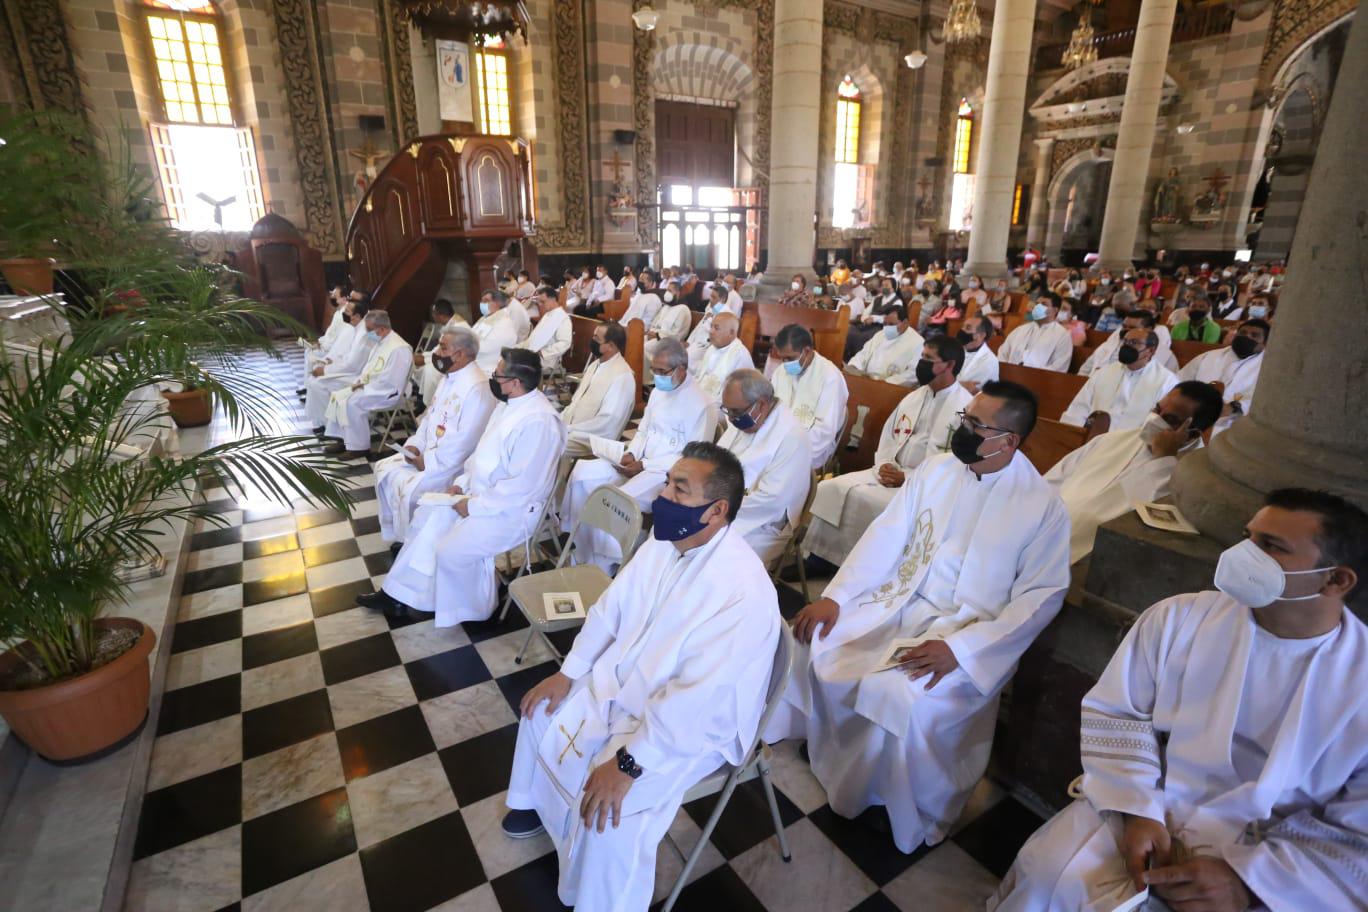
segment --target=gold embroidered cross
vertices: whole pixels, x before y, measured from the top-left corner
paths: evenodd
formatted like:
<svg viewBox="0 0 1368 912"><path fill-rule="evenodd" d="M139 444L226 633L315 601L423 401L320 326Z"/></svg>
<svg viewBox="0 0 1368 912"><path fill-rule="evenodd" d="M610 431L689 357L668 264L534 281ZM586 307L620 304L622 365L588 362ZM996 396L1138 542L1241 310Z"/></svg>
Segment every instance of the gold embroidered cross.
<svg viewBox="0 0 1368 912"><path fill-rule="evenodd" d="M583 755L577 748L575 743L576 739L582 730L584 723L582 719L576 731L572 736L565 728L564 725L557 725L568 740L567 743L558 758L558 765L563 762L565 755L572 750L576 753L577 757L582 759Z"/></svg>

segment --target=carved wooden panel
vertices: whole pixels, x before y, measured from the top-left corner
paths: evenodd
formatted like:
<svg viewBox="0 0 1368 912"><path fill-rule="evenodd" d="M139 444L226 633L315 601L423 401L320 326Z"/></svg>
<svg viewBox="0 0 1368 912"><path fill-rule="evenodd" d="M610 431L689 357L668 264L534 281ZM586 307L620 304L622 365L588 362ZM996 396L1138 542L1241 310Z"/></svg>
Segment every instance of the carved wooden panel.
<svg viewBox="0 0 1368 912"><path fill-rule="evenodd" d="M412 183L390 179L378 182L370 194L370 201L373 206L373 224L380 247L380 253L386 262L392 261L393 257L412 241L416 233L416 214L411 193Z"/></svg>
<svg viewBox="0 0 1368 912"><path fill-rule="evenodd" d="M461 154L462 173L467 227L473 230L516 227L518 223L518 210L515 186L516 163L506 143L498 140L475 141L468 142Z"/></svg>
<svg viewBox="0 0 1368 912"><path fill-rule="evenodd" d="M456 151L448 144L429 144L423 146L417 162L419 192L425 224L430 229L452 228L457 230L463 226L462 200L459 173L460 162Z"/></svg>

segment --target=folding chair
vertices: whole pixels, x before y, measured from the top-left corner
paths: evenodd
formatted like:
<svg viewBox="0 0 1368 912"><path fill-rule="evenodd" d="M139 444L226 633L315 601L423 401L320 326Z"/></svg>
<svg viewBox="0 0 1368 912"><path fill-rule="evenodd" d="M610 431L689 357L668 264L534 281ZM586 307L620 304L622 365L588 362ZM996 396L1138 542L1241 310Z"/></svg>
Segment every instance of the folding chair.
<svg viewBox="0 0 1368 912"><path fill-rule="evenodd" d="M418 342L414 349L415 352L426 352L431 349L433 345L440 336L443 326L429 321L425 323Z"/></svg>
<svg viewBox="0 0 1368 912"><path fill-rule="evenodd" d="M662 907L662 912L671 912L689 878L690 873L704 850L716 825L736 787L743 782L759 777L769 806L782 858L786 862L791 862L791 855L771 780L770 752L761 737L780 701L789 680L794 649L794 640L788 625L782 621L765 705L754 740L742 763L734 767L723 766L694 785L684 796L684 804L720 792L720 796L701 832L698 841L688 856L669 896Z"/></svg>
<svg viewBox="0 0 1368 912"><path fill-rule="evenodd" d="M531 625L527 638L515 660L520 665L534 635L541 635L557 660L563 658L547 635L552 632L575 627L583 623L581 619L563 620L547 618L544 613L544 594L552 592L577 592L586 608L592 605L610 585L611 579L601 568L591 565L565 566L573 544L568 544L561 554L554 569L526 576L511 583L508 592ZM618 542L623 556L620 566L625 565L635 551L642 524L642 514L634 499L613 485L602 485L591 492L571 533L571 543L582 525L604 532Z"/></svg>
<svg viewBox="0 0 1368 912"><path fill-rule="evenodd" d="M805 564L801 550L801 542L807 531L811 518L811 508L816 495L818 484L823 480L833 476L825 474L814 473L799 521L791 537L780 555L772 572L772 580L778 585L779 577L791 556L796 561L802 593L806 603L811 601L806 576Z"/></svg>
<svg viewBox="0 0 1368 912"><path fill-rule="evenodd" d="M404 381L399 388L400 392L394 405L373 411L371 415L372 424L377 427L382 421L384 425L379 445L381 452L389 441L396 419L401 413L405 413L411 429L417 431L418 419L409 388L416 367L410 362Z"/></svg>
<svg viewBox="0 0 1368 912"><path fill-rule="evenodd" d="M533 548L540 555L539 542L549 514L552 509L553 497L548 496L539 515L536 523L524 541L523 560L515 569L512 563L512 556L517 548L504 552L494 559L496 572L509 590L499 612L500 623L505 619L513 600L512 586L519 579L530 572L535 559L533 553ZM507 571L499 568L500 557L508 557Z"/></svg>

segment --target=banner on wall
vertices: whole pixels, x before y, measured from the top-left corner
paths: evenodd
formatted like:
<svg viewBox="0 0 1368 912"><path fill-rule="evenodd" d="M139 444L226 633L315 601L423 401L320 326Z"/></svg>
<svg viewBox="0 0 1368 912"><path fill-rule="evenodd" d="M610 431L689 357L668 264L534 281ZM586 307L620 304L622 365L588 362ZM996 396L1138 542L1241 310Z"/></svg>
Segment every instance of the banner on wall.
<svg viewBox="0 0 1368 912"><path fill-rule="evenodd" d="M468 43L449 40L439 40L435 43L439 78L438 83L439 106L441 119L445 121L474 122L473 114L471 84L471 61Z"/></svg>

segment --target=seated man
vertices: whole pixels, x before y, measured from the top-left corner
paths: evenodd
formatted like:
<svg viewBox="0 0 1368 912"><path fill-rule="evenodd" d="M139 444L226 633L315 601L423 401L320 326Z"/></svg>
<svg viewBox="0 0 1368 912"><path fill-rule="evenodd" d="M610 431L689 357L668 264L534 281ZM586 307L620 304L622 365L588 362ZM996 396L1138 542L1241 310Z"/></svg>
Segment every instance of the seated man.
<svg viewBox="0 0 1368 912"><path fill-rule="evenodd" d="M512 838L529 838L546 830L559 854L559 900L582 910L646 910L654 887L656 850L691 786L723 765L741 763L754 739L764 704L781 622L775 590L763 566L731 525L744 501L742 471L734 457L714 444L694 441L669 470L669 482L657 497L652 535L593 606L560 670L530 690L523 699L503 830Z"/></svg>
<svg viewBox="0 0 1368 912"><path fill-rule="evenodd" d="M497 608L495 557L524 544L534 533L555 482L556 470L565 445L565 431L558 415L540 391L541 369L538 356L523 349L505 349L498 370L490 379L490 390L499 401L477 446L447 493L459 496L454 504L420 504L414 515L408 537L379 592L358 597L359 605L385 611L390 616L436 617L436 627L448 627L460 622L487 620Z"/></svg>
<svg viewBox="0 0 1368 912"><path fill-rule="evenodd" d="M481 318L471 327L480 341L480 351L476 362L487 376L497 368L502 349L515 346L520 339L517 320L506 296L500 290L483 293L480 302Z"/></svg>
<svg viewBox="0 0 1368 912"><path fill-rule="evenodd" d="M529 335L518 347L534 352L540 357L543 371L559 368L564 353L570 349L572 342L572 327L569 315L561 304L556 290L548 286L542 286L538 291L535 300L540 312L540 317Z"/></svg>
<svg viewBox="0 0 1368 912"><path fill-rule="evenodd" d="M334 308L327 329L316 341L305 344L305 360L302 384L296 391L299 396L307 395L307 384L309 377L314 376L314 369L345 357L355 335L355 328L351 322L351 312L348 306L352 301L369 301L369 296L355 290L345 297L337 287L332 293L329 302Z"/></svg>
<svg viewBox="0 0 1368 912"><path fill-rule="evenodd" d="M324 432L326 410L331 394L353 382L367 362L375 342L369 335L365 322L369 309L367 304L360 302L347 302L346 316L351 333L339 336L339 340L332 348L329 355L311 369L305 385L305 411L314 433L321 436Z"/></svg>
<svg viewBox="0 0 1368 912"><path fill-rule="evenodd" d="M370 450L370 412L392 406L405 394L403 388L411 370L412 349L404 339L393 331L389 314L384 311L371 311L366 317L368 333L374 341L369 359L351 384L332 392L325 410L325 435L342 440L325 448L326 452L350 458L365 456Z"/></svg>
<svg viewBox="0 0 1368 912"><path fill-rule="evenodd" d="M438 346L430 355L431 366L443 376L414 434L406 440L402 451L375 463L376 489L381 536L388 542L403 542L419 497L424 493L445 491L461 471L484 431L496 401L489 390L488 379L475 362L480 343L469 327L462 326L442 331Z"/></svg>
<svg viewBox="0 0 1368 912"><path fill-rule="evenodd" d="M662 340L668 338L683 340L688 336L691 326L691 311L681 298L679 284L673 281L668 284L664 299L664 303L645 330L644 357L649 360Z"/></svg>
<svg viewBox="0 0 1368 912"><path fill-rule="evenodd" d="M958 376L960 384L972 394L976 394L985 382L999 380L999 361L987 342L996 331L989 317L979 314L965 319L956 337L965 350L965 363Z"/></svg>
<svg viewBox="0 0 1368 912"><path fill-rule="evenodd" d="M711 317L709 321L711 329L707 337L707 345L700 357L695 359L690 352L690 372L704 393L720 403L724 382L734 371L753 366L752 354L737 337L739 329L739 319L728 310Z"/></svg>
<svg viewBox="0 0 1368 912"><path fill-rule="evenodd" d="M820 469L832 455L845 424L848 387L840 370L830 361L815 351L812 334L799 324L789 324L780 329L774 338L770 356L779 365L772 380L775 394L805 429L812 449L811 468Z"/></svg>
<svg viewBox="0 0 1368 912"><path fill-rule="evenodd" d="M871 522L889 505L907 477L925 459L946 452L949 439L960 423L959 414L968 407L973 395L956 381L965 356L959 342L942 335L928 339L916 368L919 387L903 398L884 424L872 468L840 475L820 482L811 509L811 520L802 546L805 553L816 559L809 565L809 573L829 576L856 544Z"/></svg>
<svg viewBox="0 0 1368 912"><path fill-rule="evenodd" d="M883 307L882 331L872 336L845 366L846 372L909 387L915 383L914 370L922 354L924 339L909 323L907 307L899 303Z"/></svg>
<svg viewBox="0 0 1368 912"><path fill-rule="evenodd" d="M1116 429L1095 437L1065 457L1045 474L1045 479L1055 487L1069 512L1071 528L1071 564L1090 554L1098 526L1131 511L1135 503L1147 503L1168 495L1168 483L1179 459L1201 446L1201 434L1219 418L1222 404L1219 391L1213 385L1186 380L1177 384L1163 396L1140 427Z"/></svg>
<svg viewBox="0 0 1368 912"><path fill-rule="evenodd" d="M1200 354L1185 365L1180 373L1182 380L1199 380L1217 385L1225 400L1221 418L1213 428L1213 435L1228 429L1237 418L1249 412L1271 328L1265 320L1251 318L1240 325L1230 346Z"/></svg>
<svg viewBox="0 0 1368 912"><path fill-rule="evenodd" d="M689 355L691 373L695 373L709 347L709 338L714 317L730 311L726 301L727 289L717 282L713 282L709 288L704 315L688 334L686 345Z"/></svg>
<svg viewBox="0 0 1368 912"><path fill-rule="evenodd" d="M665 473L677 460L685 445L693 441L712 441L717 423L716 405L687 374L687 353L677 339L663 341L650 362L655 384L634 438L624 446L616 437L590 437L585 442L591 451L601 454L599 458L579 462L569 475L561 508L562 531L570 532L591 491L604 484L614 484L634 498L643 511L647 511L666 480ZM580 529L573 554L577 563L592 563L610 573L622 556L616 541L596 529ZM622 455L616 459L608 458L620 450Z"/></svg>
<svg viewBox="0 0 1368 912"><path fill-rule="evenodd" d="M440 344L440 340L433 344L431 351L414 351L414 368L419 370L418 384L420 395L425 405L431 405L436 388L443 378L443 373L435 369L431 363L430 356ZM438 297L430 310L431 321L445 329L468 326L467 321L455 312L455 306L450 300Z"/></svg>
<svg viewBox="0 0 1368 912"><path fill-rule="evenodd" d="M656 288L656 277L644 269L640 276L640 284L638 292L631 298L628 307L620 321L625 326L634 318L642 321L644 329L651 326L656 315L663 305L661 298Z"/></svg>
<svg viewBox="0 0 1368 912"><path fill-rule="evenodd" d="M1134 329L1125 332L1117 361L1092 374L1061 416L1062 423L1084 428L1104 414L1110 423L1102 429L1123 430L1138 428L1152 411L1154 404L1179 382L1176 375L1154 360L1159 344L1158 335L1152 330Z"/></svg>
<svg viewBox="0 0 1368 912"><path fill-rule="evenodd" d="M811 483L810 450L807 432L778 398L770 382L755 368L743 368L729 376L724 386L722 408L730 425L719 440L718 444L735 454L744 467L746 498L734 523L735 531L743 536L766 566L779 558L799 522Z"/></svg>
<svg viewBox="0 0 1368 912"><path fill-rule="evenodd" d="M1048 291L1037 298L1031 312L1032 322L1024 323L1010 332L996 354L1000 362L1067 373L1071 364L1073 344L1069 331L1057 322L1061 301L1057 294Z"/></svg>
<svg viewBox="0 0 1368 912"><path fill-rule="evenodd" d="M591 358L569 403L560 414L568 435L596 436L615 441L621 436L635 405L635 373L622 354L627 344L626 332L620 323L608 322L595 326L590 345ZM588 456L588 449L572 436L567 446L567 456Z"/></svg>
<svg viewBox="0 0 1368 912"><path fill-rule="evenodd" d="M596 272L584 298L579 313L584 316L594 318L601 317L605 304L617 297L617 291L613 282L608 276L606 268L602 263L596 267Z"/></svg>
<svg viewBox="0 0 1368 912"><path fill-rule="evenodd" d="M1150 309L1138 308L1127 312L1121 320L1121 326L1089 355L1079 369L1078 374L1086 377L1118 361L1122 340L1126 332L1135 329L1153 330L1159 336L1159 344L1152 360L1177 373L1177 362L1171 351L1171 334L1168 328L1158 323L1155 313Z"/></svg>
<svg viewBox="0 0 1368 912"><path fill-rule="evenodd" d="M820 599L801 610L794 622L795 636L812 650L799 650L789 691L766 733L766 740L806 736L813 770L836 813L852 818L874 804L886 806L896 847L906 853L943 840L987 766L1000 693L1024 651L1057 613L1069 583L1068 518L1062 503L1019 448L1035 424L1036 399L1025 387L1002 381L988 384L974 397L951 441L952 453L926 458L864 534Z"/></svg>
<svg viewBox="0 0 1368 912"><path fill-rule="evenodd" d="M1339 498L1316 490L1274 490L1246 527L1249 537L1223 552L1214 571L1216 590L1166 598L1142 614L1081 706L1081 796L1028 839L988 907L999 912L1112 909L1145 888L1175 910L1346 910L1363 908L1368 831L1368 629L1345 605L1368 577L1368 514Z"/></svg>
<svg viewBox="0 0 1368 912"><path fill-rule="evenodd" d="M1208 296L1204 293L1198 293L1188 303L1185 318L1172 326L1172 338L1176 341L1198 341L1212 344L1220 342L1222 330L1218 322L1210 318L1211 305Z"/></svg>

